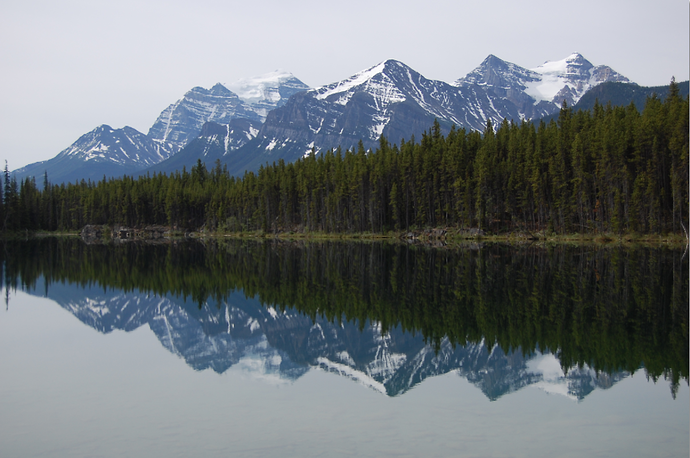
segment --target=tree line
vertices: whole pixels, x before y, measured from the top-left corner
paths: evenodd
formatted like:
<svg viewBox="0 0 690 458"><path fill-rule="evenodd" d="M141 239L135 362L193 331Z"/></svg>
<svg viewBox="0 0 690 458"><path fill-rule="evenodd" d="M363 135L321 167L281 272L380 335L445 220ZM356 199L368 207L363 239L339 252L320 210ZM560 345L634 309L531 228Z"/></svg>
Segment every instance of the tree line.
<svg viewBox="0 0 690 458"><path fill-rule="evenodd" d="M200 159L190 171L90 181L68 184L51 184L47 172L40 188L33 177L17 182L5 168L0 218L4 230L77 230L88 224L122 224L128 226L164 225L188 230L231 231L317 231L338 233L404 231L435 227L475 227L490 233L513 231L545 231L549 233L686 233L688 226L688 97L681 97L674 81L665 100L651 96L640 113L634 104L619 107L597 105L590 111L577 111L563 104L557 122L504 122L494 127L489 120L483 133L454 128L444 136L437 121L418 143L414 137L395 146L382 136L376 149L355 148L313 152L292 164L280 160L234 178L218 160L210 170Z"/></svg>

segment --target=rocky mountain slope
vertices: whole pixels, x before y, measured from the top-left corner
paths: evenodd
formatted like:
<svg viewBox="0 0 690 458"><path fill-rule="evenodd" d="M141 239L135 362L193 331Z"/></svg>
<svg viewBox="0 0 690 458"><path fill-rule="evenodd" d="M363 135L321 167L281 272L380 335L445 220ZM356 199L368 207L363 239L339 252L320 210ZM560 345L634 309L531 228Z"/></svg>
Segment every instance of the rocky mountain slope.
<svg viewBox="0 0 690 458"><path fill-rule="evenodd" d="M237 93L218 83L209 90L199 87L194 88L185 94L183 98L167 107L149 130L148 136L158 142L170 142L179 150L198 136L204 124L210 122L226 125L235 119L244 119L260 125L265 119L268 112L283 105L293 94L308 89L306 85L287 72L274 72L263 76L237 81L231 85Z"/></svg>
<svg viewBox="0 0 690 458"><path fill-rule="evenodd" d="M78 182L82 180L100 181L103 177L119 177L123 175L130 175L160 162L170 156L175 146L167 142L158 142L130 127L114 129L106 125L101 125L84 135L54 158L47 161L32 164L14 171L13 174L20 179L29 176L36 177L37 185L42 186L44 174L48 173L48 178L51 183Z"/></svg>
<svg viewBox="0 0 690 458"><path fill-rule="evenodd" d="M37 185L42 186L44 173L48 173L50 183L77 182L83 179L99 180L105 177L119 177L123 175L138 175L152 166L173 157L179 150L192 142L201 134L204 139L210 131L201 132L205 123L211 122L225 126L226 134L218 148L224 151L239 148L255 136L268 111L284 104L292 94L309 88L290 73L278 71L263 76L239 81L231 85L241 92L241 96L231 91L219 83L209 89L196 87L189 91L180 99L163 110L146 135L130 127L115 129L102 125L81 137L51 160L32 164L12 172L19 180L29 176L36 177ZM169 172L181 170L184 165L189 169L197 161L196 151L191 158L183 156L175 159L159 170Z"/></svg>

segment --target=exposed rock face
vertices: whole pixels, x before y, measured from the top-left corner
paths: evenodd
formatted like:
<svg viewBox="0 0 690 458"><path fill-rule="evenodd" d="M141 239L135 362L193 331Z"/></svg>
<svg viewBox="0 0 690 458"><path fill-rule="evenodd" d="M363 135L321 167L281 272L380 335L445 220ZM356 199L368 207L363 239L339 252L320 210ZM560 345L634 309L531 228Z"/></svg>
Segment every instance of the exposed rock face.
<svg viewBox="0 0 690 458"><path fill-rule="evenodd" d="M153 225L140 228L131 228L117 224L112 227L105 225L88 225L83 228L80 234L85 243L90 244L95 244L107 242L113 240L118 242L125 241L142 240L155 241L164 239L169 237L171 233L171 228L167 226Z"/></svg>
<svg viewBox="0 0 690 458"><path fill-rule="evenodd" d="M68 148L61 152L57 157L70 157L80 159L85 162L110 162L124 166L130 165L143 168L154 164L168 157L172 150L171 146L162 142L154 142L145 135L130 127L126 127L119 129L113 129L107 125L102 125L84 135Z"/></svg>
<svg viewBox="0 0 690 458"><path fill-rule="evenodd" d="M154 173L162 172L167 173L173 173L185 167L189 170L200 159L210 169L218 159L223 161L229 153L243 146L256 137L261 124L255 121L237 118L224 125L213 122L207 122L202 128L200 134L176 154L168 159L148 169L147 172Z"/></svg>
<svg viewBox="0 0 690 458"><path fill-rule="evenodd" d="M490 55L475 69L464 77L457 80L454 84L460 88L472 89L476 91L480 89L486 90L489 97L506 100L515 106L517 116L512 118L500 109L498 115L504 118L516 120L538 118L555 111L549 104L541 104L525 92L528 84L533 84L541 82L541 75L536 72L502 60L494 55ZM494 126L503 118L493 117Z"/></svg>
<svg viewBox="0 0 690 458"><path fill-rule="evenodd" d="M102 125L85 134L54 158L46 161L29 165L13 172L19 178L30 176L36 177L37 185L42 186L44 173L47 172L49 181L54 184L84 180L99 181L104 178L118 177L126 174L130 175L160 162L170 156L176 148L170 143L155 141L135 129L128 127L114 129L107 125Z"/></svg>
<svg viewBox="0 0 690 458"><path fill-rule="evenodd" d="M262 123L270 111L285 104L290 97L295 94L309 89L308 86L288 72L277 70L277 71L251 78L241 79L225 86L237 94L260 118Z"/></svg>
<svg viewBox="0 0 690 458"><path fill-rule="evenodd" d="M309 87L287 72L276 72L262 76L238 81L232 85L240 94L236 93L219 83L208 90L197 86L185 94L183 98L172 104L162 112L148 133L149 137L159 142L169 142L175 145L178 151L199 135L204 124L208 122L225 125L236 119L243 119L259 125L264 122L269 111L284 104L290 96Z"/></svg>
<svg viewBox="0 0 690 458"><path fill-rule="evenodd" d="M190 141L198 136L204 124L211 121L220 124L226 124L235 118L245 118L260 122L260 117L253 111L235 94L219 83L209 90L197 86L185 94L183 98L172 104L161 113L156 121L149 130L148 135L153 139L160 142L169 142L175 145L178 150L187 145Z"/></svg>
<svg viewBox="0 0 690 458"><path fill-rule="evenodd" d="M103 241L104 233L104 228L108 228L106 226L96 225L86 225L82 230L80 234L83 241L88 244L100 243ZM109 239L109 231L106 233Z"/></svg>

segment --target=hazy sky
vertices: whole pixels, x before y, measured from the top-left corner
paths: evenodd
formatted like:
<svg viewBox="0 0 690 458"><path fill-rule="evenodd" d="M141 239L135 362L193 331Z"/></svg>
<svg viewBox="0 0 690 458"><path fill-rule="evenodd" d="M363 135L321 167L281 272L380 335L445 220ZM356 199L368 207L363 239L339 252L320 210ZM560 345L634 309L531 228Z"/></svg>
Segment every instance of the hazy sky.
<svg viewBox="0 0 690 458"><path fill-rule="evenodd" d="M118 1L76 0L54 1L0 0L0 85L4 92L0 109L0 159L7 159L12 170L33 162L50 159L87 132L104 123L116 129L128 125L146 134L160 112L194 86L210 87L217 82L225 83L283 68L312 87L338 81L389 58L400 60L428 78L451 82L475 69L489 53L529 69L578 51L594 65L606 64L641 86L667 85L673 75L679 81L689 79L689 3L684 0L582 0L577 2L553 0L524 1L398 0L301 1L273 0Z"/></svg>

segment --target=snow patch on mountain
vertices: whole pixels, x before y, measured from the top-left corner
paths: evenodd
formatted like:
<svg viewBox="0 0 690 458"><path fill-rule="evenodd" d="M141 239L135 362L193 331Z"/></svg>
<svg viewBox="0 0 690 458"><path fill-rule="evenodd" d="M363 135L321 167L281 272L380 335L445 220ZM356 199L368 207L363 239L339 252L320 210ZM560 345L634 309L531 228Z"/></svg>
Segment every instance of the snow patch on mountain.
<svg viewBox="0 0 690 458"><path fill-rule="evenodd" d="M317 155L321 150L321 148L316 146L314 140L307 145L306 150L304 153L300 158L304 159L308 157L312 154Z"/></svg>
<svg viewBox="0 0 690 458"><path fill-rule="evenodd" d="M541 78L540 74L532 70L529 70L517 65L503 60L493 55L489 55L479 66L464 77L455 81L454 85L459 87L465 85L475 85L487 87L513 88L524 89L526 83L537 80Z"/></svg>
<svg viewBox="0 0 690 458"><path fill-rule="evenodd" d="M320 100L325 99L333 95L347 92L354 88L363 84L384 70L385 66L385 61L375 66L357 73L349 78L348 79L312 90L312 92L316 93L315 97ZM339 99L337 103L343 105L347 102L344 103Z"/></svg>
<svg viewBox="0 0 690 458"><path fill-rule="evenodd" d="M561 106L559 99L566 99L571 105L575 103L591 88L604 81L630 82L629 80L606 66L595 66L588 61L580 53L574 53L564 59L556 61L548 61L530 71L540 75L540 79L525 83L525 93L534 98L536 102L545 101Z"/></svg>
<svg viewBox="0 0 690 458"><path fill-rule="evenodd" d="M566 58L558 61L548 61L538 67L531 70L541 75L541 79L527 84L525 92L534 98L538 101L552 101L556 95L568 84L568 75L574 75L574 69L570 67L569 63L574 61L579 57L579 54L572 54Z"/></svg>
<svg viewBox="0 0 690 458"><path fill-rule="evenodd" d="M255 104L259 102L270 102L276 104L283 98L278 90L281 86L287 83L292 83L296 78L290 73L281 69L258 76L239 79L231 83L224 84L227 88L235 93L245 102L251 104Z"/></svg>
<svg viewBox="0 0 690 458"><path fill-rule="evenodd" d="M268 146L265 149L268 151L270 151L274 149L277 144L277 140L276 139L272 139Z"/></svg>

